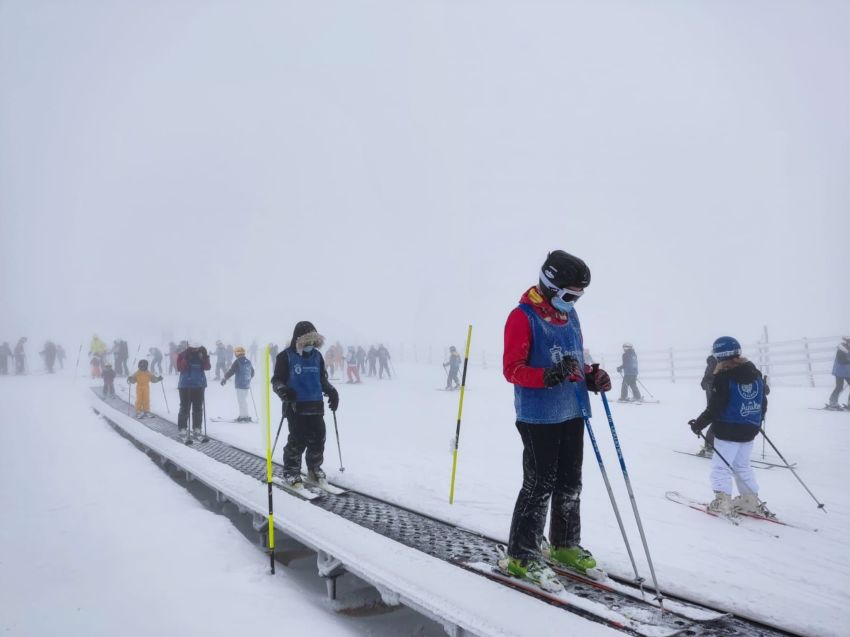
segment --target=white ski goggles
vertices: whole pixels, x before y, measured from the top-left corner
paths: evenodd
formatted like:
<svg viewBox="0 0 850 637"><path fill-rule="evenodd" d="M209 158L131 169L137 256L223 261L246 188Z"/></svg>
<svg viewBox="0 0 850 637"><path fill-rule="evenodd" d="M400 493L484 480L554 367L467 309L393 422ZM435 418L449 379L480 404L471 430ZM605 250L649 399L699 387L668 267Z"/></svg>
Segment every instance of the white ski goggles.
<svg viewBox="0 0 850 637"><path fill-rule="evenodd" d="M567 303L572 302L576 302L584 293L584 289L574 290L567 288L560 288L551 283L541 269L540 278L540 282L556 297Z"/></svg>

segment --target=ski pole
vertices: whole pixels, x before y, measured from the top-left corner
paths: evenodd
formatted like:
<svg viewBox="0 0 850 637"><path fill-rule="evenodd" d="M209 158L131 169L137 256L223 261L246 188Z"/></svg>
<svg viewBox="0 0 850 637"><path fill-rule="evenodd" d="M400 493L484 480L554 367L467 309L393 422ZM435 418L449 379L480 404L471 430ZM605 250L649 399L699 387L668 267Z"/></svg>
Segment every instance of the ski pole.
<svg viewBox="0 0 850 637"><path fill-rule="evenodd" d="M132 386L130 382L129 384L129 379L127 384L128 392L128 405L127 412L128 416L130 415L130 411L132 404Z"/></svg>
<svg viewBox="0 0 850 637"><path fill-rule="evenodd" d="M264 403L264 430L266 442L266 474L268 505L268 527L267 542L269 551L271 575L275 573L275 532L273 506L273 448L270 444L270 428L271 416L270 397L271 389L269 358L269 347L267 346L264 351L265 390ZM282 427L283 415L280 422ZM277 441L277 437L275 437L275 446ZM278 435L281 431L279 426Z"/></svg>
<svg viewBox="0 0 850 637"><path fill-rule="evenodd" d="M763 428L760 428L760 432L781 459L786 465L786 467L790 470L805 489L818 505L817 508L822 510L826 514L825 504L820 502L799 476L793 468L782 455L772 441L767 436Z"/></svg>
<svg viewBox="0 0 850 637"><path fill-rule="evenodd" d="M341 456L341 449L337 422L336 411L332 412L334 422L335 432L338 448L338 452L340 463L339 471L344 473L345 468L344 468Z"/></svg>
<svg viewBox="0 0 850 637"><path fill-rule="evenodd" d="M472 325L469 325L465 353L462 380L460 390L459 403L456 427L456 434L454 438L452 467L449 503L453 505L459 441L462 414L462 410L465 392L465 386L472 330Z"/></svg>
<svg viewBox="0 0 850 637"><path fill-rule="evenodd" d="M163 393L164 400L166 405L167 411L170 415L170 410L168 404L167 398L164 386L164 381L160 381L161 388Z"/></svg>
<svg viewBox="0 0 850 637"><path fill-rule="evenodd" d="M286 405L284 404L280 421L278 429L274 440L274 444L272 446L272 456L273 454L280 434L282 429L282 425L285 418Z"/></svg>
<svg viewBox="0 0 850 637"><path fill-rule="evenodd" d="M639 574L633 554L623 523L604 464L590 421L586 407L581 399L577 385L574 385L575 389L576 399L581 408L585 428L590 438L600 471L622 536L626 547L627 551L635 576L635 581L642 585L644 579Z"/></svg>
<svg viewBox="0 0 850 637"><path fill-rule="evenodd" d="M624 459L611 412L607 399L606 392L600 392L612 437L631 503L647 561L649 566L656 592L656 596L663 612L663 595L658 583L653 563L640 516L631 482Z"/></svg>
<svg viewBox="0 0 850 637"><path fill-rule="evenodd" d="M202 399L203 419L203 438L208 440L207 429L207 419L206 414L205 397L205 393Z"/></svg>
<svg viewBox="0 0 850 637"><path fill-rule="evenodd" d="M252 402L257 419L259 422L259 416L257 410L256 403L254 399L254 397L253 390L251 386L249 386L250 393Z"/></svg>
<svg viewBox="0 0 850 637"><path fill-rule="evenodd" d="M83 344L81 343L78 350L78 354L75 367L74 378L74 384L76 381L76 379L78 375L79 364L81 356L81 352Z"/></svg>
<svg viewBox="0 0 850 637"><path fill-rule="evenodd" d="M647 394L649 394L650 398L655 399L655 397L654 396L642 382L638 377L637 381Z"/></svg>

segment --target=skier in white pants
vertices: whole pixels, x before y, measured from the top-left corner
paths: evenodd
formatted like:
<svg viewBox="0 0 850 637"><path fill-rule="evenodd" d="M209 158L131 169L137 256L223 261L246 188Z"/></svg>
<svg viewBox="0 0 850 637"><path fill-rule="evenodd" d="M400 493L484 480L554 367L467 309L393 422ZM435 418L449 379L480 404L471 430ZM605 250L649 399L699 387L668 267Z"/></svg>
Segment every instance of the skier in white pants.
<svg viewBox="0 0 850 637"><path fill-rule="evenodd" d="M233 349L236 357L231 366L220 382L223 387L231 376L235 376L235 382L237 398L239 409L239 416L236 418L236 422L251 422L252 420L248 406L248 396L250 389L250 382L254 375L254 369L250 361L246 356L244 347L239 346Z"/></svg>
<svg viewBox="0 0 850 637"><path fill-rule="evenodd" d="M710 424L715 436L710 478L715 497L709 506L709 510L728 517L735 516L739 512L751 513L768 517L775 517L758 498L759 487L750 465L750 459L754 439L758 434L767 409L767 396L769 389L761 373L752 363L742 356L740 343L734 338L726 336L716 339L711 350L717 361L707 407L697 419L688 421L693 432L698 434ZM732 479L734 475L739 496L732 500Z"/></svg>

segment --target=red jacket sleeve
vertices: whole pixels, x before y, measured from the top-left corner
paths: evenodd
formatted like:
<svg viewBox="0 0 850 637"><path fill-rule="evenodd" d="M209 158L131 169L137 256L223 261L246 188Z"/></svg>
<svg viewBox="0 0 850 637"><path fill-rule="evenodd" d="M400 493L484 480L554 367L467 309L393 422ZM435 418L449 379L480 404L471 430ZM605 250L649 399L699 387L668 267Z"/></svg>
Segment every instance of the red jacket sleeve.
<svg viewBox="0 0 850 637"><path fill-rule="evenodd" d="M187 363L185 353L180 353L177 357L176 363L176 367L178 371L182 372L186 371L187 367Z"/></svg>
<svg viewBox="0 0 850 637"><path fill-rule="evenodd" d="M535 368L527 365L531 342L531 328L527 317L520 308L515 308L509 315L505 326L503 364L503 373L508 382L528 388L544 388L543 377L545 368Z"/></svg>

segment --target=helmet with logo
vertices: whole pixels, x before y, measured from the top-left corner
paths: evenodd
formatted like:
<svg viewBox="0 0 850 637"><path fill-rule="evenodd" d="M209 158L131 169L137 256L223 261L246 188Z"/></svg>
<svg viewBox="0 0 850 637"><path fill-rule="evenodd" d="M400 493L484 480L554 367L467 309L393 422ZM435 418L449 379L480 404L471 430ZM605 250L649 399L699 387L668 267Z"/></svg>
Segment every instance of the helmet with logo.
<svg viewBox="0 0 850 637"><path fill-rule="evenodd" d="M715 340L712 346L712 355L719 361L732 358L741 355L741 346L738 340L729 336L722 336Z"/></svg>
<svg viewBox="0 0 850 637"><path fill-rule="evenodd" d="M570 287L585 289L590 283L591 277L589 267L579 258L560 250L556 250L548 254L540 273L540 289L547 298L551 298L560 290Z"/></svg>

